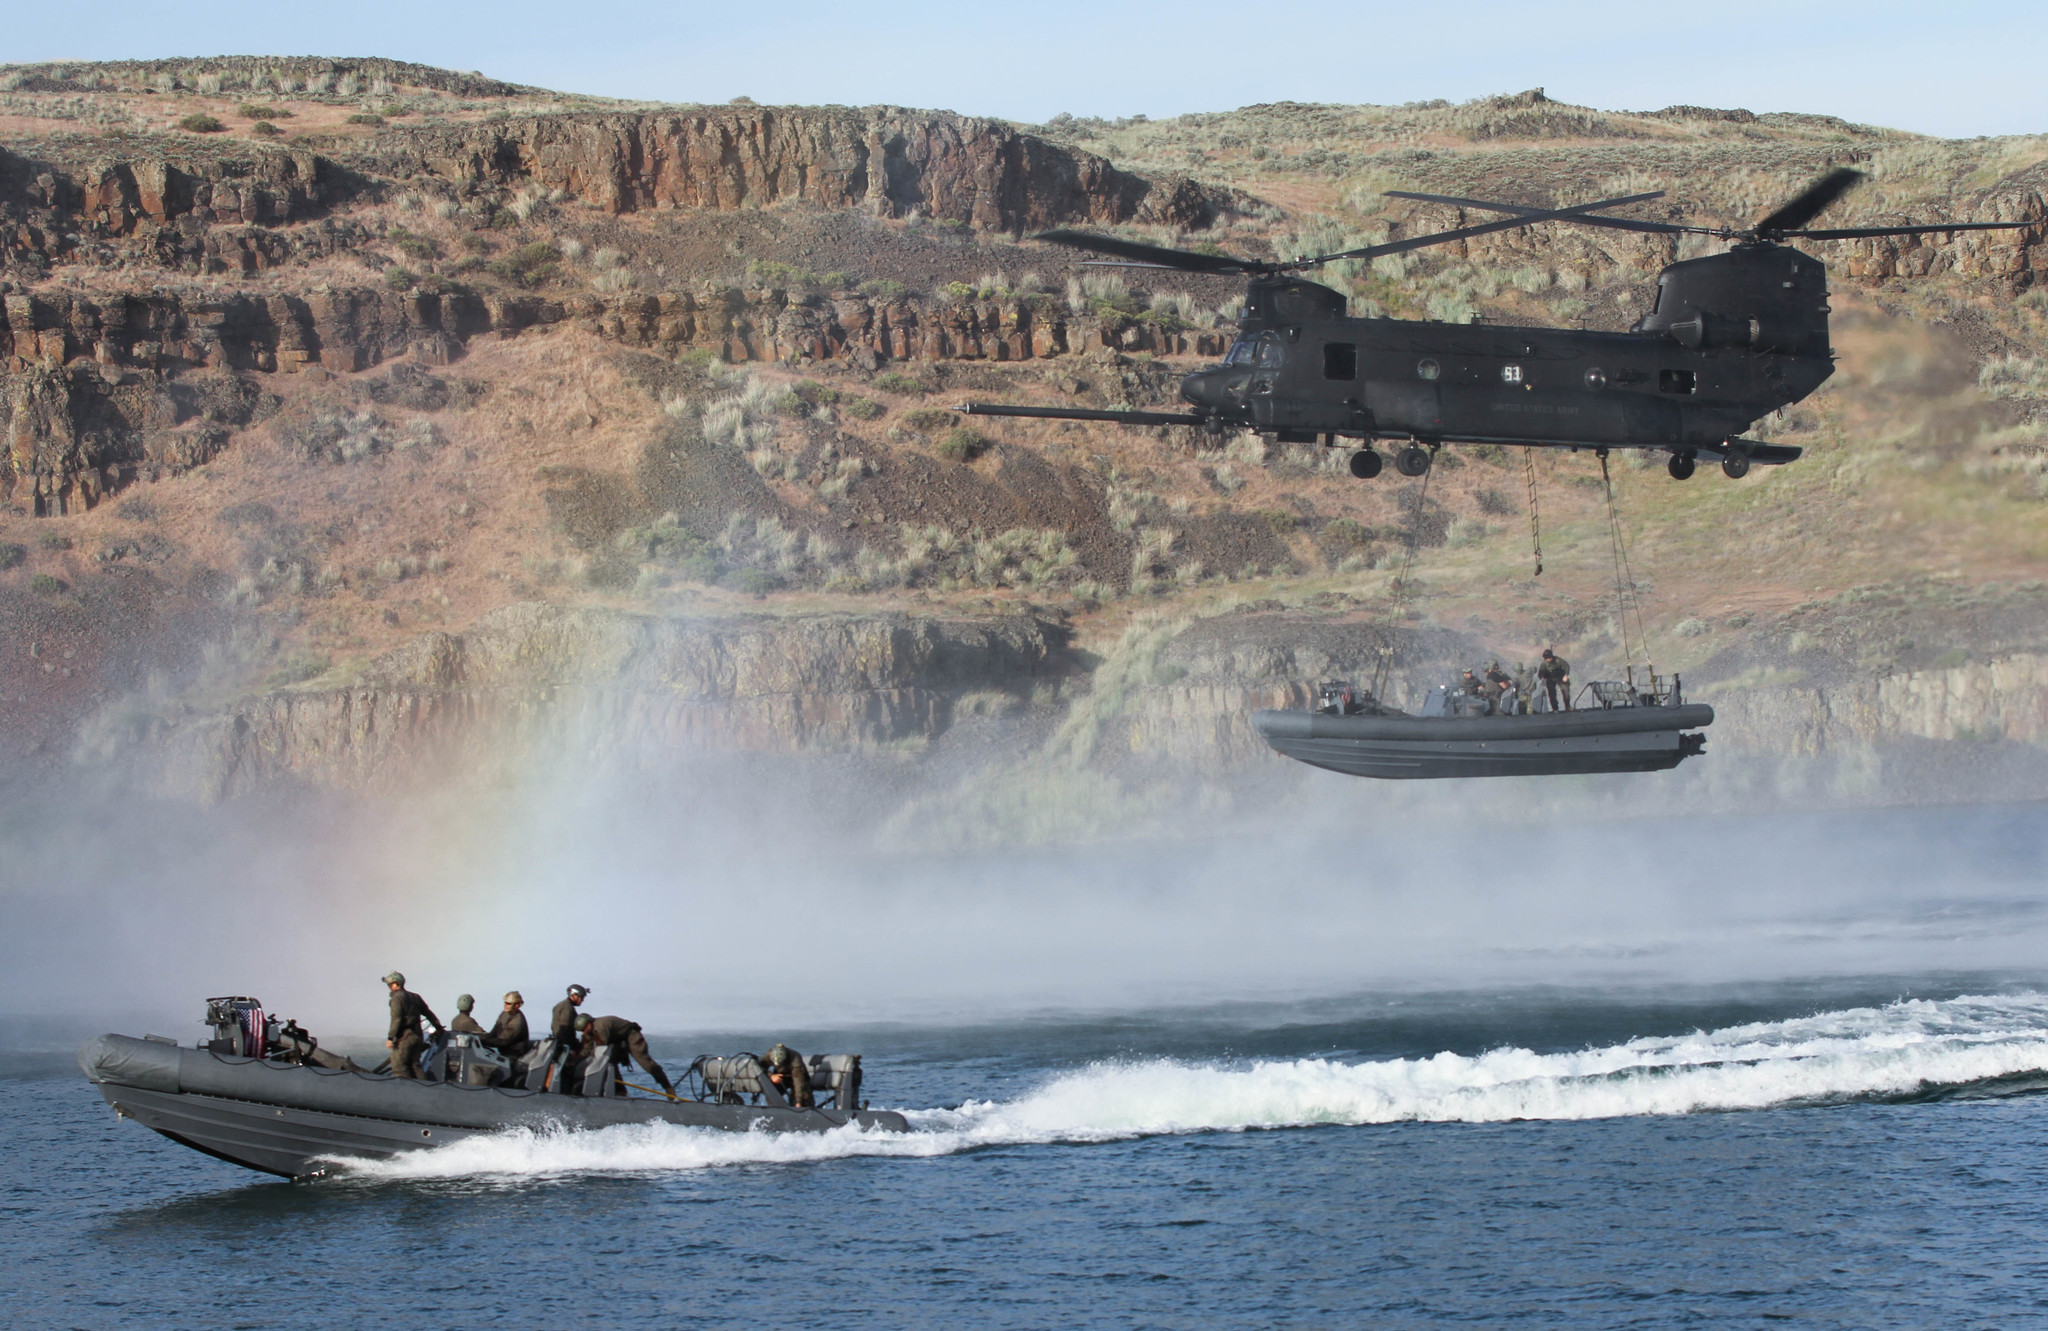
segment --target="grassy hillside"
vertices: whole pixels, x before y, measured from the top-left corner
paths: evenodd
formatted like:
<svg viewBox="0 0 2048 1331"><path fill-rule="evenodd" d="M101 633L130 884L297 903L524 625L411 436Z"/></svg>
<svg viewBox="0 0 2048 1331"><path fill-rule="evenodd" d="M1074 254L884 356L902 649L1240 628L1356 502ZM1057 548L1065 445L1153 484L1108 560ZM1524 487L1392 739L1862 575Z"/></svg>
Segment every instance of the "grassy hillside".
<svg viewBox="0 0 2048 1331"><path fill-rule="evenodd" d="M490 312L488 331L375 346L365 369L275 364L107 365L110 386L241 395L200 462L119 474L101 501L37 517L21 472L0 523L0 608L28 644L5 668L56 714L136 683L135 598L160 622L238 624L207 677L224 690L334 683L398 640L524 599L651 609L1034 611L1071 619L1085 642L1113 641L1137 615L1266 600L1351 618L1382 614L1405 544L1421 539L1411 613L1520 660L1545 643L1592 663L1619 657L1605 495L1591 454L1541 453L1535 461L1546 571L1533 575L1523 457L1494 449L1449 450L1431 484L1353 481L1339 452L1181 431L967 420L948 410L965 396L1102 406L1172 402L1176 379L1228 336L1235 282L1170 274L1102 277L1060 252L925 206L822 207L796 196L724 206L627 208L545 182L525 158L454 176L446 137L513 125L591 125L620 106L402 66L204 61L170 65L19 67L0 73L0 145L12 217L56 238L10 252L9 301L118 303L172 291L192 310L237 299L322 304L359 287ZM1796 466L1680 482L1617 454L1614 484L1658 663L1712 681L1895 669L2040 639L2048 488L2048 329L2035 230L1814 246L1833 268L1839 371L1825 389L1762 433L1809 450ZM1160 193L1183 176L1217 202L1211 226L1099 222L1130 235L1264 255L1324 251L1460 221L1450 210L1384 199L1406 187L1548 204L1658 188L1670 196L1640 215L1741 224L1832 163L1872 174L1827 221L2040 217L2046 137L1944 142L1817 117L1681 108L1642 114L1597 113L1525 94L1454 106L1265 106L1158 122L1074 120L1005 129L1044 150L1097 155ZM1546 226L1323 273L1362 313L1617 328L1637 317L1658 267L1705 246ZM263 223L145 222L98 242L64 242L34 166L78 172L111 153L233 163L272 144L317 157L324 194L301 215ZM9 376L14 459L50 446L31 408L51 372L94 373L91 342L26 342L20 329ZM867 319L834 355L806 352L787 329ZM273 255L238 273L194 249L195 237ZM1058 325L1069 345L1013 355L1008 330ZM876 329L888 321L938 331L901 359ZM774 317L777 342L715 323ZM756 121L749 108L676 108L680 115ZM40 643L75 653L57 675Z"/></svg>

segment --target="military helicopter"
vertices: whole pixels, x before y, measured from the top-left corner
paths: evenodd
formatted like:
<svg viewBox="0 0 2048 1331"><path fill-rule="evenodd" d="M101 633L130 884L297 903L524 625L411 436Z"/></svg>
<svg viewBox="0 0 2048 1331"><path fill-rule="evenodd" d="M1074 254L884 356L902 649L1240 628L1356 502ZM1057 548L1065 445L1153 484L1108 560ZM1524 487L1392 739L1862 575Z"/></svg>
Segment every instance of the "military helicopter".
<svg viewBox="0 0 2048 1331"><path fill-rule="evenodd" d="M1499 220L1337 253L1275 262L1163 247L1073 230L1050 230L1033 238L1114 258L1090 263L1249 277L1239 333L1221 364L1188 374L1180 388L1192 412L1112 411L966 403L970 414L1251 430L1294 443L1365 441L1349 463L1353 475L1368 480L1383 469L1374 441L1399 441L1393 464L1404 476L1421 477L1446 443L1663 450L1673 479L1688 479L1701 456L1717 458L1729 478L1798 459L1801 448L1742 437L1765 415L1812 394L1833 372L1825 266L1784 242L2023 228L2036 222L1963 222L1809 230L1806 224L1866 177L1838 167L1744 230L1606 216L1609 210L1662 197L1654 192L1550 209L1402 191L1392 197L1506 214ZM1372 258L1548 221L1652 233L1705 235L1734 242L1726 252L1673 263L1661 270L1653 308L1626 333L1347 316L1345 295L1296 275L1339 260Z"/></svg>

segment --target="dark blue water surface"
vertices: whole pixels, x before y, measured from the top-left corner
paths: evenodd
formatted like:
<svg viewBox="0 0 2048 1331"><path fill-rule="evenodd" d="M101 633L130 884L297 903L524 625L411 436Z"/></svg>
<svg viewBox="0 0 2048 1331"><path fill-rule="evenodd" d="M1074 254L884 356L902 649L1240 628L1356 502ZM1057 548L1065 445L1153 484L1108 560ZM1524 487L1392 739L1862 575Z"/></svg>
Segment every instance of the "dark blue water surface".
<svg viewBox="0 0 2048 1331"><path fill-rule="evenodd" d="M1741 1326L1786 1320L1827 1327L2048 1325L2048 1099L2030 1093L2048 1059L2048 997L2011 982L1988 1004L1955 997L1998 989L1997 980L1920 980L1714 995L1686 1002L1532 994L1377 999L966 1029L804 1033L802 1049L862 1048L876 1104L970 1108L921 1120L925 1154L888 1157L858 1142L808 1158L715 1162L678 1137L571 1155L543 1143L437 1176L277 1182L204 1157L115 1118L65 1055L9 1054L0 1087L7 1150L0 1160L2 1305L19 1326L357 1327L756 1324L817 1316L827 1325L1082 1327L1405 1325ZM736 1046L738 1035L657 1041L664 1057Z"/></svg>

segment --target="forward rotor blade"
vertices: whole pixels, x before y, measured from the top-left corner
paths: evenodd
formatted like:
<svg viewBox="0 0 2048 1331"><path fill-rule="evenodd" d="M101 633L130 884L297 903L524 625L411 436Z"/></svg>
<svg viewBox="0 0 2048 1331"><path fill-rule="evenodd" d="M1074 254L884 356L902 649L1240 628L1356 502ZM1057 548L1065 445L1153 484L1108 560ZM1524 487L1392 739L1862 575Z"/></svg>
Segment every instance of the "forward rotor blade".
<svg viewBox="0 0 2048 1331"><path fill-rule="evenodd" d="M1756 223L1751 231L1758 236L1766 236L1792 231L1804 226L1848 191L1866 178L1863 172L1841 166L1825 174L1799 194Z"/></svg>
<svg viewBox="0 0 2048 1331"><path fill-rule="evenodd" d="M1297 260L1278 266L1282 270L1308 268L1343 259L1367 259L1552 220L1576 220L1592 210L1616 207L1662 196L1660 192L1593 202L1564 209L1520 211L1514 216L1488 223L1352 250Z"/></svg>
<svg viewBox="0 0 2048 1331"><path fill-rule="evenodd" d="M1222 274L1242 274L1274 271L1276 265L1266 262L1151 245L1098 234L1064 229L1056 229L1034 235L1032 239L1134 261L1148 265L1192 272Z"/></svg>
<svg viewBox="0 0 2048 1331"><path fill-rule="evenodd" d="M1882 236L1931 234L1955 231L1975 231L2001 229L2018 229L2043 225L2040 221L2024 222L1923 224L1906 226L1797 230L1780 233L1785 236L1820 240L1843 239Z"/></svg>
<svg viewBox="0 0 2048 1331"><path fill-rule="evenodd" d="M1639 232L1716 234L1716 229L1672 223L1586 215L1567 219L1579 223ZM1403 191L1388 191L1386 196L1391 197L1522 215L1543 211L1529 206ZM1662 191L1636 197L1631 202L1663 197Z"/></svg>

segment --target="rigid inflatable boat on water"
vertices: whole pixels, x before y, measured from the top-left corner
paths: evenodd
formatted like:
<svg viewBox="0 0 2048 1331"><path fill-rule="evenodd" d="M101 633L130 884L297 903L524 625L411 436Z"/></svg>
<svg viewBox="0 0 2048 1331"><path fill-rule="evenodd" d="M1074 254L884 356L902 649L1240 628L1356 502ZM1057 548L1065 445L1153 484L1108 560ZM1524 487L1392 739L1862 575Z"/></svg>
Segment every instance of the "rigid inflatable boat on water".
<svg viewBox="0 0 2048 1331"><path fill-rule="evenodd" d="M1413 779L1644 772L1668 769L1704 750L1705 736L1697 733L1715 720L1710 705L1684 703L1675 686L1667 693L1640 692L1623 683L1597 683L1587 689L1593 705L1570 711L1508 713L1438 688L1419 717L1354 698L1347 683L1324 684L1318 709L1302 711L1262 710L1254 714L1253 725L1275 751L1303 763L1348 775L1388 779Z"/></svg>
<svg viewBox="0 0 2048 1331"><path fill-rule="evenodd" d="M422 1080L366 1071L323 1050L296 1028L265 1017L253 999L215 999L208 1005L218 1036L187 1049L164 1037L97 1036L78 1050L80 1067L116 1112L200 1152L260 1171L293 1178L320 1175L336 1160L384 1158L512 1128L584 1130L654 1122L735 1132L820 1132L853 1124L874 1130L908 1131L903 1115L861 1107L860 1055L821 1055L807 1059L818 1108L792 1108L752 1054L699 1058L692 1064L679 1099L619 1095L619 1075L603 1049L573 1069L544 1041L516 1065L459 1034L431 1047Z"/></svg>

